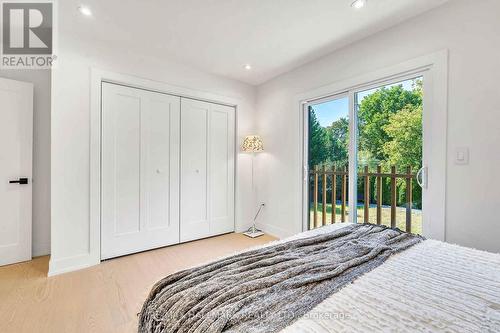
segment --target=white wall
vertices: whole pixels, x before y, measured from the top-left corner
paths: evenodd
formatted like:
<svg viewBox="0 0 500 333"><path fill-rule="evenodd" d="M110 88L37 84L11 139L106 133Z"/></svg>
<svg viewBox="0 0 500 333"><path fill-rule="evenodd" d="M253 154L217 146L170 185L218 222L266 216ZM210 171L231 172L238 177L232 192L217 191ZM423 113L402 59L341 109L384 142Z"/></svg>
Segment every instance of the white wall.
<svg viewBox="0 0 500 333"><path fill-rule="evenodd" d="M452 162L454 147L469 146L471 153L471 164L466 166L458 166L448 161L447 178L446 237L448 241L492 251L500 251L500 224L494 209L500 205L500 186L498 178L492 176L500 167L500 155L496 153L500 140L500 111L495 99L500 93L497 82L500 75L500 45L498 35L500 24L496 14L500 11L500 2L496 0L453 0L449 4L395 27L344 48L330 55L272 80L258 87L256 99L254 87L212 75L166 60L131 55L124 50L109 50L106 46L78 44L72 36L60 35L59 63L52 76L52 145L51 149L52 197L52 239L51 274L88 265L89 247L89 163L90 69L94 67L104 70L133 75L241 100L238 118L238 145L244 135L255 132L264 136L266 152L257 155L256 175L257 199L267 204L260 218L261 225L266 231L281 236L293 234L301 231L301 215L296 213L301 204L299 197L302 182L296 177L301 165L298 109L293 103L296 95L333 82L339 81L444 49L450 50L449 68L448 160ZM240 231L253 216L254 206L250 183L250 156L239 154L237 205L236 213ZM64 26L60 26L59 32L65 32Z"/></svg>
<svg viewBox="0 0 500 333"><path fill-rule="evenodd" d="M446 241L490 251L500 252L500 222L497 211L500 206L500 179L494 175L500 168L500 104L496 102L500 92L498 81L500 74L500 19L500 0L454 0L442 7L344 48L334 53L274 79L258 87L257 98L257 132L263 136L266 152L259 155L257 165L259 178L257 182L258 200L267 203L259 225L265 230L280 236L290 235L301 231L301 216L296 211L301 204L297 195L301 189L301 180L296 177L301 167L300 155L299 118L298 107L292 103L296 95L334 82L340 81L444 49L449 49L449 84L446 222ZM469 146L471 158L470 165L460 166L453 164L455 147Z"/></svg>
<svg viewBox="0 0 500 333"><path fill-rule="evenodd" d="M238 111L238 145L242 141L242 137L252 132L254 125L255 88L245 84L208 74L165 60L135 56L123 52L115 51L96 45L74 44L70 36L61 35L57 69L53 69L52 84L53 107L52 107L52 249L49 275L87 266L91 263L90 255L95 249L89 249L89 200L90 78L91 68L126 74L232 98L240 101ZM238 154L236 219L238 231L244 229L252 214L252 207L248 204L252 196L249 178L250 172L249 156ZM64 31L64 27L60 27L60 31Z"/></svg>
<svg viewBox="0 0 500 333"><path fill-rule="evenodd" d="M33 83L34 87L33 151L33 202L32 250L33 256L38 256L50 254L50 104L50 70L0 70L0 77L21 81Z"/></svg>

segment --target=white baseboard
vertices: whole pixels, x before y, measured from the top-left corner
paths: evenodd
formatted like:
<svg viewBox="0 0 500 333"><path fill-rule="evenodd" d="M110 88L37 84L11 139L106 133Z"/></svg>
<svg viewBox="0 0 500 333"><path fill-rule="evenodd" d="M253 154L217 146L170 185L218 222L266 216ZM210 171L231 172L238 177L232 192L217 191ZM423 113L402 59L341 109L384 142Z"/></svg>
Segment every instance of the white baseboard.
<svg viewBox="0 0 500 333"><path fill-rule="evenodd" d="M76 256L58 259L51 258L49 262L49 266L48 277L53 276L77 270L93 266L99 264L100 260L96 260L89 254L83 254Z"/></svg>
<svg viewBox="0 0 500 333"><path fill-rule="evenodd" d="M286 238L294 235L295 234L291 231L284 229L272 225L257 223L257 228L265 232L265 233L280 239Z"/></svg>
<svg viewBox="0 0 500 333"><path fill-rule="evenodd" d="M48 276L53 276L73 271L90 267L99 264L100 260L87 253L79 255L65 258L51 258L49 262L49 267ZM257 224L257 228L265 232L265 233L280 239L294 235L294 233L284 229L266 224ZM248 230L252 226L251 222L246 224L237 226L234 232L241 233Z"/></svg>

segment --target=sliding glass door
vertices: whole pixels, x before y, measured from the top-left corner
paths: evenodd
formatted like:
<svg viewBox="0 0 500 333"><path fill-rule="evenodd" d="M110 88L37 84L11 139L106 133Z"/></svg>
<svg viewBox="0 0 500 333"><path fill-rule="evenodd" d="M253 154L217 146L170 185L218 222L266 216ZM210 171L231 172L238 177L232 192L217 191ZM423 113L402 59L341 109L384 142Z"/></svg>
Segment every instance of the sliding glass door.
<svg viewBox="0 0 500 333"><path fill-rule="evenodd" d="M424 96L422 76L415 76L352 89L340 94L309 102L305 107L306 135L307 176L305 180L307 189L307 228L311 229L338 222L352 222L382 224L417 233L422 233L422 186L425 186L425 172L423 160L423 102Z"/></svg>

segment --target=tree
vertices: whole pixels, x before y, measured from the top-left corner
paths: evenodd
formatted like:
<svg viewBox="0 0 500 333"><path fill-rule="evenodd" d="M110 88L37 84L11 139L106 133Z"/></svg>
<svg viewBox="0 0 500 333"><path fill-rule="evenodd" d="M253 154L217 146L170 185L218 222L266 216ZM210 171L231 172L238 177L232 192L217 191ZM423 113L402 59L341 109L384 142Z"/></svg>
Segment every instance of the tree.
<svg viewBox="0 0 500 333"><path fill-rule="evenodd" d="M387 166L394 165L401 169L410 166L414 172L420 168L422 164L422 106L408 105L402 110L390 117L388 125L383 126L391 141L386 142L383 147L383 151L389 157L385 163ZM402 180L398 180L398 203L403 203L406 199L406 195L407 191L405 182ZM414 186L412 191L413 197L413 201L417 208L421 208L421 188L418 186Z"/></svg>
<svg viewBox="0 0 500 333"><path fill-rule="evenodd" d="M389 139L382 147L382 151L387 157L385 164L388 166L395 166L406 167L411 166L413 170L417 170L421 167L422 159L422 106L408 105L400 111L390 116L388 122L383 128Z"/></svg>
<svg viewBox="0 0 500 333"><path fill-rule="evenodd" d="M384 128L389 122L390 117L409 105L417 106L422 105L422 98L421 89L416 85L412 91L405 90L401 84L387 88L382 88L365 97L360 104L358 114L359 138L359 149L368 151L377 161L384 161L388 159L388 156L384 150L385 143L390 141L390 137Z"/></svg>
<svg viewBox="0 0 500 333"><path fill-rule="evenodd" d="M349 135L349 122L347 118L342 118L332 123L332 125L326 128L326 143L328 163L330 166L334 166L338 168L345 167L348 163L348 157Z"/></svg>
<svg viewBox="0 0 500 333"><path fill-rule="evenodd" d="M319 166L326 162L328 156L326 146L326 132L324 128L320 124L317 119L316 115L313 108L309 106L309 166L312 170L315 166Z"/></svg>

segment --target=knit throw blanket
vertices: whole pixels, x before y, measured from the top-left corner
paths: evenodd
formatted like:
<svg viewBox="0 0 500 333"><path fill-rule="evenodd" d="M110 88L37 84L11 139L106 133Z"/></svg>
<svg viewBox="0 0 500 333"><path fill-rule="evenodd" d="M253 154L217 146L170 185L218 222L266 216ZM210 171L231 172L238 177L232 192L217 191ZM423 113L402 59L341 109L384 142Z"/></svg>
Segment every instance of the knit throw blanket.
<svg viewBox="0 0 500 333"><path fill-rule="evenodd" d="M140 314L138 332L275 332L284 328L308 312L314 307L347 284L380 265L391 255L404 250L422 241L422 237L383 226L367 224L354 224L328 233L257 249L228 257L206 265L178 272L167 277L156 283L144 304Z"/></svg>

